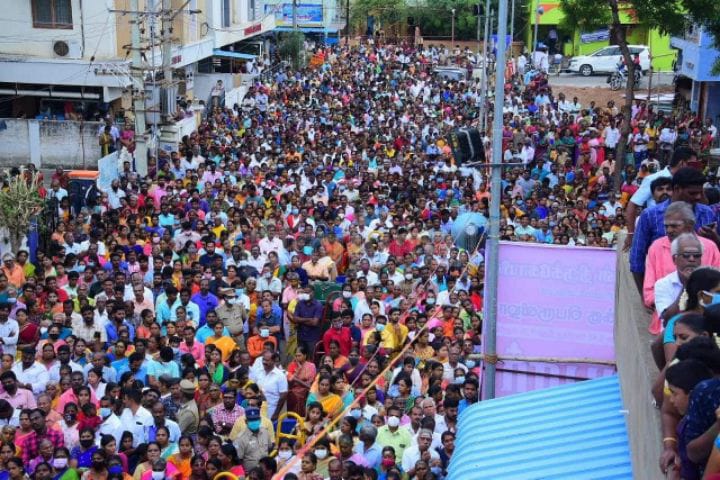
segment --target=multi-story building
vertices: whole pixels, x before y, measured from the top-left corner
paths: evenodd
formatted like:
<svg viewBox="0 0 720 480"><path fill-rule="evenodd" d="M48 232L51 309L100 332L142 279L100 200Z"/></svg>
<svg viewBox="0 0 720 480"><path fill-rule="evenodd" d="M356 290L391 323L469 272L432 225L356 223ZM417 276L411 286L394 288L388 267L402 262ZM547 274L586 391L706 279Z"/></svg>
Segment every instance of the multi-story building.
<svg viewBox="0 0 720 480"><path fill-rule="evenodd" d="M93 118L110 110L130 109L130 91L135 86L130 71L131 47L131 23L136 17L131 10L131 0L15 0L3 3L4 13L0 22L4 30L0 35L0 117L17 117L62 119ZM234 49L239 42L272 30L275 26L275 15L264 13L260 0L169 0L173 11L179 11L172 22L172 66L179 93L183 96L205 98L209 92L197 91L197 85L209 89L206 82L195 83L198 62ZM144 48L143 60L148 72L146 78L152 85L153 69L161 66L161 15L152 15L162 9L162 0L139 0L139 10L148 13L139 17ZM254 58L243 53L242 59Z"/></svg>
<svg viewBox="0 0 720 480"><path fill-rule="evenodd" d="M712 74L712 69L715 62L720 56L720 51L714 47L714 40L710 34L700 27L690 24L683 35L671 38L671 46L679 50L676 65L676 71L679 76L677 84L679 93L685 97L689 104L690 110L698 113L701 117L712 120L716 126L720 121L720 75Z"/></svg>

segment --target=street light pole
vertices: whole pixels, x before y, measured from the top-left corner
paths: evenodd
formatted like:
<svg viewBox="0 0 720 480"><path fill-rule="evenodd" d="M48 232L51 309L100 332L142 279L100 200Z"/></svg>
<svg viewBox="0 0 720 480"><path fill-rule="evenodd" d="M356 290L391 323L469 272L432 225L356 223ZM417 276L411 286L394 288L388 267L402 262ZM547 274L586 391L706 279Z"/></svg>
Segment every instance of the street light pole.
<svg viewBox="0 0 720 480"><path fill-rule="evenodd" d="M481 67L481 99L482 97L480 112L480 130L483 135L486 131L486 124L485 120L486 114L487 93L488 81L488 71L487 60L488 52L487 45L489 37L489 33L490 27L489 22L491 14L490 0L486 0L484 14L485 12L485 20L483 40L483 45Z"/></svg>
<svg viewBox="0 0 720 480"><path fill-rule="evenodd" d="M511 41L510 46L510 54L511 58L514 58L514 53L512 48L514 41L514 28L515 6L515 0L511 0L510 27L510 37Z"/></svg>
<svg viewBox="0 0 720 480"><path fill-rule="evenodd" d="M534 30L534 37L533 48L532 52L534 53L537 51L538 41L538 30L540 18L544 11L543 6L538 6L536 10Z"/></svg>
<svg viewBox="0 0 720 480"><path fill-rule="evenodd" d="M456 9L454 8L450 10L452 14L451 33L451 44L453 44L454 46L455 40L455 17Z"/></svg>
<svg viewBox="0 0 720 480"><path fill-rule="evenodd" d="M485 340L484 354L486 359L485 364L485 376L484 380L486 399L491 399L495 397L496 360L497 304L497 293L499 270L499 236L502 162L503 158L502 144L505 69L508 0L499 0L498 37L495 85L492 147L489 228L486 246L487 259L485 291Z"/></svg>

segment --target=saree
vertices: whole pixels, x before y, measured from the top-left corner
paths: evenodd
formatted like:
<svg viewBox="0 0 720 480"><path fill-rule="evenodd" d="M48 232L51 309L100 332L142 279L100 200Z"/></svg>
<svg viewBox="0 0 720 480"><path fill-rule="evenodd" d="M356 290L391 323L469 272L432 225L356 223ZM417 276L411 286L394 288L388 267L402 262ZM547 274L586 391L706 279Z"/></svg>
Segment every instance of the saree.
<svg viewBox="0 0 720 480"><path fill-rule="evenodd" d="M308 397L309 389L301 384L291 381L294 375L300 380L311 385L316 375L316 368L314 364L306 360L302 365L298 365L294 360L288 367L288 380L290 384L287 399L287 410L294 412L301 416L305 417L305 411L306 401Z"/></svg>

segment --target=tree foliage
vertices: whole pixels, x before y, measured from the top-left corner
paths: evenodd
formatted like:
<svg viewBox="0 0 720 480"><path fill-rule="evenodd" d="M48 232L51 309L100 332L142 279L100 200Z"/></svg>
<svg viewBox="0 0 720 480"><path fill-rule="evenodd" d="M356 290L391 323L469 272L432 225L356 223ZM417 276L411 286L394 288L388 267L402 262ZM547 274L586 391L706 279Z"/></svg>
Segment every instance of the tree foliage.
<svg viewBox="0 0 720 480"><path fill-rule="evenodd" d="M365 33L366 19L371 16L375 18L376 26L383 26L406 21L408 7L404 0L353 0L351 8L351 23L355 26L356 30L361 30L363 35Z"/></svg>
<svg viewBox="0 0 720 480"><path fill-rule="evenodd" d="M293 68L300 68L304 63L304 43L305 37L303 33L299 31L293 31L283 34L280 40L278 50L281 58L290 62L293 66Z"/></svg>
<svg viewBox="0 0 720 480"><path fill-rule="evenodd" d="M0 227L4 227L8 230L11 247L14 254L19 250L24 236L28 234L32 218L38 214L42 207L43 201L39 194L39 178L36 173L28 183L21 175L13 176L7 184L6 188L0 189Z"/></svg>
<svg viewBox="0 0 720 480"><path fill-rule="evenodd" d="M424 37L450 37L452 33L452 9L455 8L455 38L459 40L472 40L476 39L478 17L473 14L473 7L479 3L473 0L436 0L423 5L414 6L408 9L408 14L413 17L419 26Z"/></svg>

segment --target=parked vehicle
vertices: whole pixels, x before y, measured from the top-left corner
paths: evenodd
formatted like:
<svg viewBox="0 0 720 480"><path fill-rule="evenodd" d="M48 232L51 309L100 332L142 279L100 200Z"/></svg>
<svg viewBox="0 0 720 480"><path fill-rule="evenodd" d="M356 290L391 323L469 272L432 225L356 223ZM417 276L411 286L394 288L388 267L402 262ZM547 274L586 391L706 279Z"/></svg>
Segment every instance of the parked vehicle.
<svg viewBox="0 0 720 480"><path fill-rule="evenodd" d="M614 72L608 77L607 81L610 85L611 90L616 91L621 89L626 85L628 73L627 69L622 68L618 65L615 72ZM634 89L638 88L641 80L642 74L639 70L635 70L634 73L635 80L634 85Z"/></svg>
<svg viewBox="0 0 720 480"><path fill-rule="evenodd" d="M620 47L616 45L612 45L601 49L589 55L578 56L571 58L567 71L573 73L578 73L584 76L590 76L597 73L606 73L610 74L614 72L617 64L622 61L622 55L620 51ZM642 45L629 45L629 49L632 56L639 54L641 70L645 73L650 69L650 56L649 47Z"/></svg>
<svg viewBox="0 0 720 480"><path fill-rule="evenodd" d="M463 81L467 80L468 73L466 69L461 67L453 66L438 66L433 69L433 73L439 77L446 81Z"/></svg>

